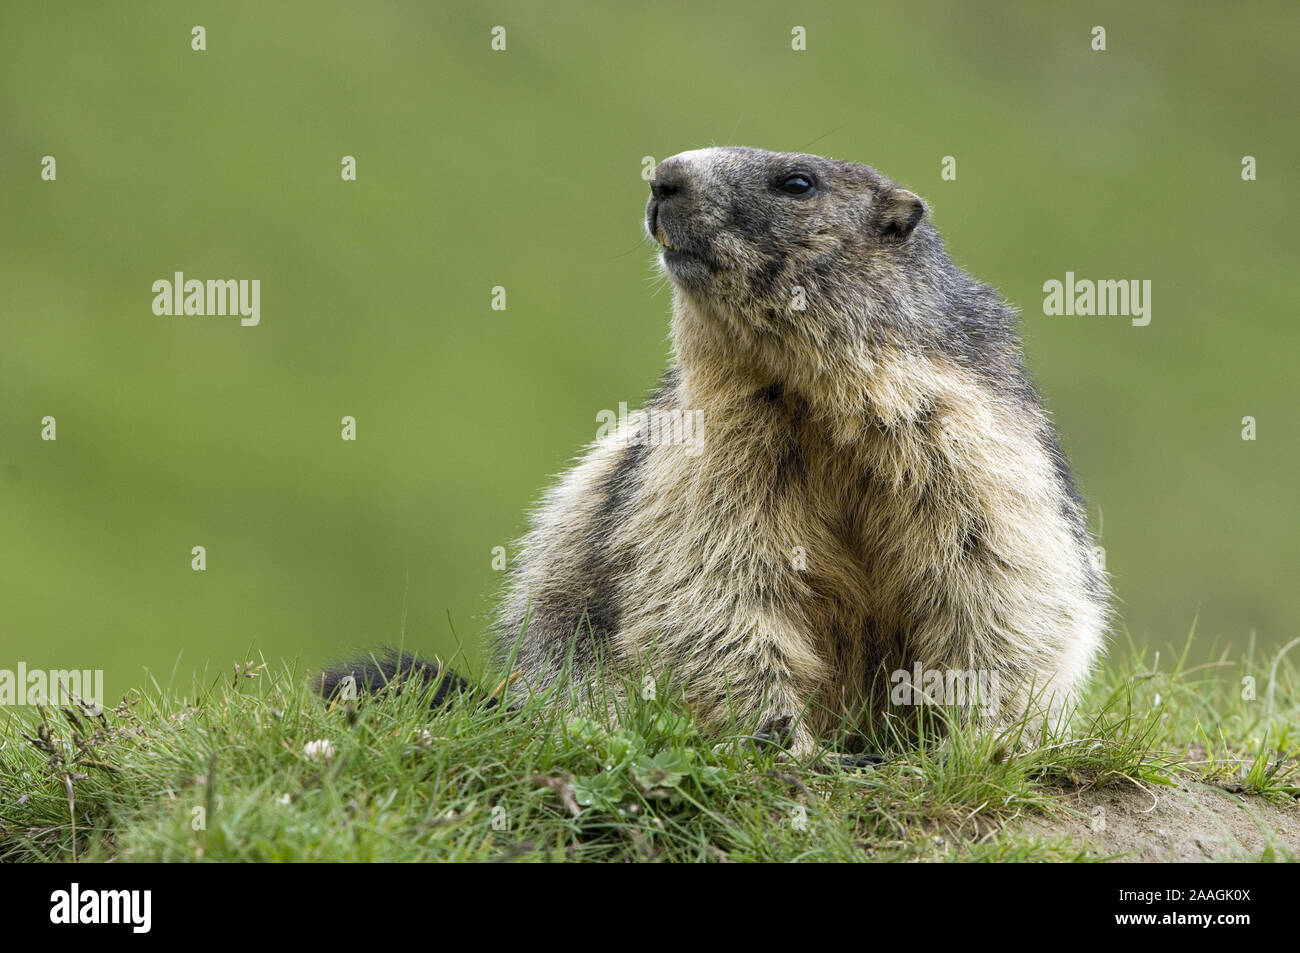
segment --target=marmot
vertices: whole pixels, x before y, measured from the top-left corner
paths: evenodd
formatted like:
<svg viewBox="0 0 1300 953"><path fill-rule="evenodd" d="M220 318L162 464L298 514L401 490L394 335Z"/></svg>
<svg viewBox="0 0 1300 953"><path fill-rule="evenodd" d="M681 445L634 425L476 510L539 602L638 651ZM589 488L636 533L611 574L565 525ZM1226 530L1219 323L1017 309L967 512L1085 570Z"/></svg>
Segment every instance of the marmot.
<svg viewBox="0 0 1300 953"><path fill-rule="evenodd" d="M985 697L964 703L987 724L1007 724L1033 704L1042 715L1059 712L1075 697L1101 647L1108 616L1108 585L1095 563L1083 506L1055 432L1022 363L1014 313L997 292L966 275L949 259L920 199L870 167L809 155L719 146L681 153L654 168L644 223L673 288L672 366L643 411L595 442L540 503L511 570L495 631L497 658L536 690L566 674L577 684L597 670L619 677L671 670L702 725L719 726L733 715L752 725L778 726L791 752L804 756L840 725L868 730L917 674L976 675ZM366 669L366 684L385 674Z"/></svg>

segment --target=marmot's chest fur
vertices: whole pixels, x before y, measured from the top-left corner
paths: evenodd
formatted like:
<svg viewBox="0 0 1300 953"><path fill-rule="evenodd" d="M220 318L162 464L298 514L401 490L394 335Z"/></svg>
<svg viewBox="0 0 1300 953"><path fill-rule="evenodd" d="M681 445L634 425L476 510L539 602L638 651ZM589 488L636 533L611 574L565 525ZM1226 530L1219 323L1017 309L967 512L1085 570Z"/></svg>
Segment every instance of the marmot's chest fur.
<svg viewBox="0 0 1300 953"><path fill-rule="evenodd" d="M1106 618L1105 583L1093 565L1081 505L1050 424L1021 365L1012 315L996 294L953 267L917 198L868 168L816 157L737 149L708 149L668 159L656 169L646 221L674 285L674 367L637 421L598 442L544 499L516 562L499 622L499 651L539 688L558 676L571 657L576 679L598 670L615 678L671 670L706 721L741 718L798 722L793 744L802 750L844 718L875 719L898 703L887 689L916 668L983 674L995 697L978 700L979 710L995 723L1013 717L1039 695L1054 712L1070 701L1098 650ZM690 433L658 425L686 415L700 422Z"/></svg>

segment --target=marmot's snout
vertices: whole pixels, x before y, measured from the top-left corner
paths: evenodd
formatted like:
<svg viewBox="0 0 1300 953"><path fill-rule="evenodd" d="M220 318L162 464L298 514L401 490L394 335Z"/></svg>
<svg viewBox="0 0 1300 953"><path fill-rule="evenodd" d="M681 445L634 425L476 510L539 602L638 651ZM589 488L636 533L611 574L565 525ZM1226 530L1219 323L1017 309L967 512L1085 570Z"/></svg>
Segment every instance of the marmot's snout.
<svg viewBox="0 0 1300 953"><path fill-rule="evenodd" d="M714 276L725 267L716 252L713 233L719 226L719 185L712 173L711 160L716 150L698 150L669 157L656 166L649 182L651 195L646 208L646 227L648 235L660 246L660 261L667 272L679 286L704 294L711 286Z"/></svg>
<svg viewBox="0 0 1300 953"><path fill-rule="evenodd" d="M679 157L671 157L658 164L652 174L650 182L651 197L647 204L646 215L646 224L648 235L667 250L675 250L675 244L667 231L672 214L668 207L672 205L679 215L679 208L688 190L689 178L689 165Z"/></svg>

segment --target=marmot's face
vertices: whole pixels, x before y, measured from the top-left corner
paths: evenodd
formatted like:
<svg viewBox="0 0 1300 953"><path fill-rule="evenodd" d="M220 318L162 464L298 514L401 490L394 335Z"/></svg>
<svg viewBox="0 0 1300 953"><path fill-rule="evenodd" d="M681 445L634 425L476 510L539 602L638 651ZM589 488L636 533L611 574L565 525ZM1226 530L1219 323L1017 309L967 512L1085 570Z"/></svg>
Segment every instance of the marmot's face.
<svg viewBox="0 0 1300 953"><path fill-rule="evenodd" d="M925 210L921 200L868 167L816 156L736 147L718 147L681 153L661 162L652 173L646 216L647 232L660 245L662 266L680 289L703 304L719 307L771 333L807 324L814 314L828 314L852 306L853 289L871 281L906 246Z"/></svg>

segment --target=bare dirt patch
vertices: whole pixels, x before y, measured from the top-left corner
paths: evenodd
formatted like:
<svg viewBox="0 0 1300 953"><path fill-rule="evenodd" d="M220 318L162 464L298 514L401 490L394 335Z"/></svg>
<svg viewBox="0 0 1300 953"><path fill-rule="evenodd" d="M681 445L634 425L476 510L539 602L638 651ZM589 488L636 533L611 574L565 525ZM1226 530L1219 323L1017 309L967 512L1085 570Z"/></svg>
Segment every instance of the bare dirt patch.
<svg viewBox="0 0 1300 953"><path fill-rule="evenodd" d="M1022 817L1010 826L1019 833L1053 840L1068 839L1094 856L1124 861L1156 862L1259 861L1270 849L1274 859L1300 858L1300 803L1283 805L1211 783L1184 778L1175 786L1121 784L1059 791L1060 814L1049 817Z"/></svg>

